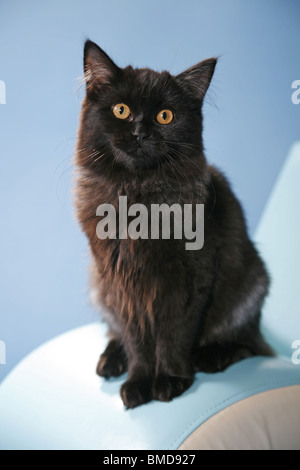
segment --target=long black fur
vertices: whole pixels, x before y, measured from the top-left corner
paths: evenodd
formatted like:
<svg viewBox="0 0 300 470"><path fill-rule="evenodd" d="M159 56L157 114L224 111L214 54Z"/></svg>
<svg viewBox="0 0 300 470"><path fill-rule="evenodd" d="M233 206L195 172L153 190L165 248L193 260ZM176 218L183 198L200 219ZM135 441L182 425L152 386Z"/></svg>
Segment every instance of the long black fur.
<svg viewBox="0 0 300 470"><path fill-rule="evenodd" d="M128 378L120 390L125 407L132 408L153 399L168 401L184 392L192 384L195 371L212 373L222 371L233 363L251 356L273 354L260 333L261 309L269 287L269 278L263 262L248 235L242 208L225 177L215 167L208 165L204 154L202 138L202 104L215 69L216 59L207 59L175 77L167 72L159 73L149 69L119 68L94 42L86 41L84 53L84 67L86 83L86 96L83 102L76 157L78 172L76 184L76 202L78 219L88 239L92 257L92 279L93 299L104 309L104 316L109 325L111 340L99 361L97 373L106 378L119 375L128 370ZM100 204L109 203L115 207L118 215L118 199L121 194L128 196L128 204L141 203L150 209L152 203L205 204L205 240L203 250L189 251L185 249L185 240L152 240L112 239L100 240L96 235L97 218L96 209ZM111 109L119 102L130 106L131 114L127 120L116 119ZM161 109L171 109L175 118L169 125L160 125L155 117Z"/></svg>

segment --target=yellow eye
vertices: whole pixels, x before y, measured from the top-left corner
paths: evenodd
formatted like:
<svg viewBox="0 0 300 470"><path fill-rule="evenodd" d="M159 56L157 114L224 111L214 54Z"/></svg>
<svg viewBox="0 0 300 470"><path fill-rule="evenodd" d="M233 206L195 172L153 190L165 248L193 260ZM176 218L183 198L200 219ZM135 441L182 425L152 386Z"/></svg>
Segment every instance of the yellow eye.
<svg viewBox="0 0 300 470"><path fill-rule="evenodd" d="M128 118L129 117L131 112L129 107L126 104L122 103L118 103L120 104L116 104L113 108L113 114L114 114L116 118L121 119L123 120Z"/></svg>
<svg viewBox="0 0 300 470"><path fill-rule="evenodd" d="M156 117L157 121L161 124L168 124L172 122L174 117L172 111L167 109L159 112Z"/></svg>

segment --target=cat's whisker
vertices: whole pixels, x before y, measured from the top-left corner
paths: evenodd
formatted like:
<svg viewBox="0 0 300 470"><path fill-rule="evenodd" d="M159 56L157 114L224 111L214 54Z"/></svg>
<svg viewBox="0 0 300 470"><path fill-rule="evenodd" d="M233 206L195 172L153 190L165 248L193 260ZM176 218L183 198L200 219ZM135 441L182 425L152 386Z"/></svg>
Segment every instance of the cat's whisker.
<svg viewBox="0 0 300 470"><path fill-rule="evenodd" d="M198 164L185 155L172 148L171 149L171 153L173 150L173 152L176 157L175 159L171 157L173 166L175 167L180 174L182 178L186 180L188 186L189 185L191 184L189 178L184 171L184 167L179 165L186 163L185 162L187 159L194 167L195 165L195 169L199 170ZM193 174L192 178L196 181L197 180L197 176Z"/></svg>
<svg viewBox="0 0 300 470"><path fill-rule="evenodd" d="M96 162L100 160L105 154L104 152L103 154L99 155L95 160L94 158L94 162Z"/></svg>
<svg viewBox="0 0 300 470"><path fill-rule="evenodd" d="M170 144L175 144L185 148L195 150L199 150L198 147L190 143L179 141L164 140L165 143Z"/></svg>
<svg viewBox="0 0 300 470"><path fill-rule="evenodd" d="M76 151L76 153L83 153L89 151L91 151L91 148L89 147L80 147L82 148L77 148ZM92 152L96 152L97 151L94 147L92 150Z"/></svg>
<svg viewBox="0 0 300 470"><path fill-rule="evenodd" d="M187 160L199 170L199 167L198 162L194 160L194 159L189 156L188 156L177 150L172 147L169 147L172 149L170 150L174 152L174 154L181 158L179 159L182 161Z"/></svg>
<svg viewBox="0 0 300 470"><path fill-rule="evenodd" d="M81 155L79 158L81 162L85 163L92 160L92 162L94 162L99 159L101 158L97 156L102 152L95 150L94 151L86 155ZM96 159L93 157L97 157ZM105 154L100 155L102 156Z"/></svg>
<svg viewBox="0 0 300 470"><path fill-rule="evenodd" d="M188 160L190 161L194 164L196 165L196 164L191 158L179 151L170 146L170 150L174 155L172 156L179 157L179 162L185 162L183 161Z"/></svg>
<svg viewBox="0 0 300 470"><path fill-rule="evenodd" d="M82 74L82 75L74 79L74 80L76 83L73 90L75 92L73 93L78 93L81 89L86 83L86 78L84 74Z"/></svg>
<svg viewBox="0 0 300 470"><path fill-rule="evenodd" d="M174 165L174 161L171 155L170 154L166 154L165 157L167 158L167 162L166 162L170 169L171 169L174 176L175 177L178 184L178 187L180 191L179 196L179 198L178 203L181 199L181 195L182 191L181 192L182 187L181 182L179 178L178 172L178 168L176 162Z"/></svg>

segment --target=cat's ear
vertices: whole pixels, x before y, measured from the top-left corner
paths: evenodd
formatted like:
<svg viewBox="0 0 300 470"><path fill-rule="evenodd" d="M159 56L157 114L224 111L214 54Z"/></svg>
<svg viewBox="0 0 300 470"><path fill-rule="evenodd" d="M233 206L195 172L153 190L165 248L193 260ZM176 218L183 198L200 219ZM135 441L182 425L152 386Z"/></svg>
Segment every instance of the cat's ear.
<svg viewBox="0 0 300 470"><path fill-rule="evenodd" d="M217 58L210 58L199 63L193 66L180 74L176 77L179 82L183 85L187 85L195 93L198 98L203 99L207 91L214 73L217 62Z"/></svg>
<svg viewBox="0 0 300 470"><path fill-rule="evenodd" d="M120 70L114 63L106 53L95 43L89 40L86 40L84 48L84 75L86 83L87 92L99 89L103 85L110 84L113 79L118 73Z"/></svg>

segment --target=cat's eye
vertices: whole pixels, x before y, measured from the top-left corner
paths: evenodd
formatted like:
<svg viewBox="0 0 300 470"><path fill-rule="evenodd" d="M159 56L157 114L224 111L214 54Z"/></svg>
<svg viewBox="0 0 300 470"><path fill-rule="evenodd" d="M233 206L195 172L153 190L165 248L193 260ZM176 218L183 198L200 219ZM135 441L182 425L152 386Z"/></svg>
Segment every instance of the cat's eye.
<svg viewBox="0 0 300 470"><path fill-rule="evenodd" d="M165 125L171 123L173 120L174 116L172 111L167 109L164 109L157 114L156 118L159 123Z"/></svg>
<svg viewBox="0 0 300 470"><path fill-rule="evenodd" d="M131 112L129 106L123 103L119 103L114 106L112 110L116 118L121 119L123 120L128 118L130 116Z"/></svg>

